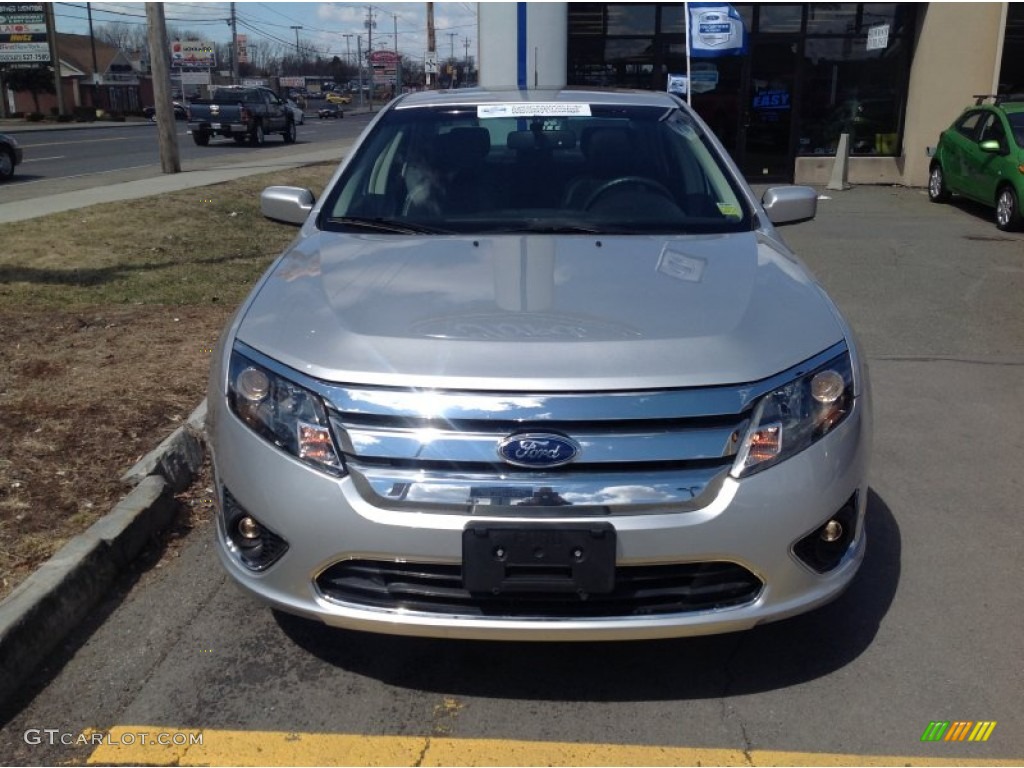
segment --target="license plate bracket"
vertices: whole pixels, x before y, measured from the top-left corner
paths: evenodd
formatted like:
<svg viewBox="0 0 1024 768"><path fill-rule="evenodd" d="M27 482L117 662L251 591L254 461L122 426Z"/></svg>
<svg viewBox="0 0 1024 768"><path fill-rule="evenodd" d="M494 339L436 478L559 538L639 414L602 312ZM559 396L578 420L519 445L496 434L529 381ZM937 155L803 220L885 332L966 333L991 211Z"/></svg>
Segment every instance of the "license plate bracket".
<svg viewBox="0 0 1024 768"><path fill-rule="evenodd" d="M479 522L469 523L463 531L463 585L469 592L496 595L532 593L575 593L581 596L613 592L615 584L616 531L610 523L595 521L590 523L542 524L529 525Z"/></svg>

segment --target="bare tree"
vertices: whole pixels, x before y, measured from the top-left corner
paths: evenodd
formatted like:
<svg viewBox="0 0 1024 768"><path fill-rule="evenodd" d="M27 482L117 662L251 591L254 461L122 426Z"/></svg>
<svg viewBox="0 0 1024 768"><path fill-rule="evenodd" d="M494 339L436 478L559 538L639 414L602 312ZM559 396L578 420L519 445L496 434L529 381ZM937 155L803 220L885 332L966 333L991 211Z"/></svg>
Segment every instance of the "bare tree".
<svg viewBox="0 0 1024 768"><path fill-rule="evenodd" d="M97 39L126 53L137 51L144 52L148 49L147 32L145 26L137 24L130 24L123 22L112 22L95 26L95 35Z"/></svg>

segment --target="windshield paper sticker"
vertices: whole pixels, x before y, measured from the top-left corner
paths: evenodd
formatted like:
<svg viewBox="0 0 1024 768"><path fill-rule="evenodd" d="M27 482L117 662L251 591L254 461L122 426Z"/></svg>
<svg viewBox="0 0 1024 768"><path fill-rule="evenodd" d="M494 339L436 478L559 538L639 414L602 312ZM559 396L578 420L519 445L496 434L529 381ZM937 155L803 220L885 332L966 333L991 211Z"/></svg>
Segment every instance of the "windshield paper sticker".
<svg viewBox="0 0 1024 768"><path fill-rule="evenodd" d="M510 118L531 117L573 117L577 116L590 117L591 113L589 104L552 103L516 103L512 104L498 104L478 105L478 118Z"/></svg>

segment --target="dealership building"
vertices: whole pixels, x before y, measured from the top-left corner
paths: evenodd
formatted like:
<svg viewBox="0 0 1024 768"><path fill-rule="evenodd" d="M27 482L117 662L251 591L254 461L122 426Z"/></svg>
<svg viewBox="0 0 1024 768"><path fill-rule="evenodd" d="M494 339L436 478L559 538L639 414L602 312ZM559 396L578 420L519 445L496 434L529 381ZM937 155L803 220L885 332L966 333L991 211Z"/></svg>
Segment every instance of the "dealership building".
<svg viewBox="0 0 1024 768"><path fill-rule="evenodd" d="M940 134L978 94L1024 93L1024 3L733 3L731 7L744 26L745 46L742 54L690 59L691 104L724 143L749 180L823 184L830 178L841 133L849 135L849 180L854 183L887 183L924 186L928 176L928 151ZM480 66L483 85L620 87L665 90L669 75L687 75L687 6L682 3L569 3L480 3ZM690 4L690 17L710 4Z"/></svg>

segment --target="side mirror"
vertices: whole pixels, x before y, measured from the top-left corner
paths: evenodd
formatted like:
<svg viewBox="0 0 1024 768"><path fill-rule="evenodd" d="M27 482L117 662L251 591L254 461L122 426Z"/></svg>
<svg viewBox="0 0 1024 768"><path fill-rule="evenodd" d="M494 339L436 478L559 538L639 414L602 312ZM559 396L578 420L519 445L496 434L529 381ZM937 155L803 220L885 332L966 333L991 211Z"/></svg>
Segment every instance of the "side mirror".
<svg viewBox="0 0 1024 768"><path fill-rule="evenodd" d="M1002 148L999 141L995 140L988 140L980 142L979 147L982 151L990 153L999 154L1002 150Z"/></svg>
<svg viewBox="0 0 1024 768"><path fill-rule="evenodd" d="M770 221L776 225L792 224L813 219L816 213L818 194L816 190L810 187L802 186L785 186L766 189L762 197L762 205Z"/></svg>
<svg viewBox="0 0 1024 768"><path fill-rule="evenodd" d="M283 186L271 186L262 191L260 201L262 214L267 218L277 221L301 226L306 220L315 203L315 197L311 191L303 188Z"/></svg>

